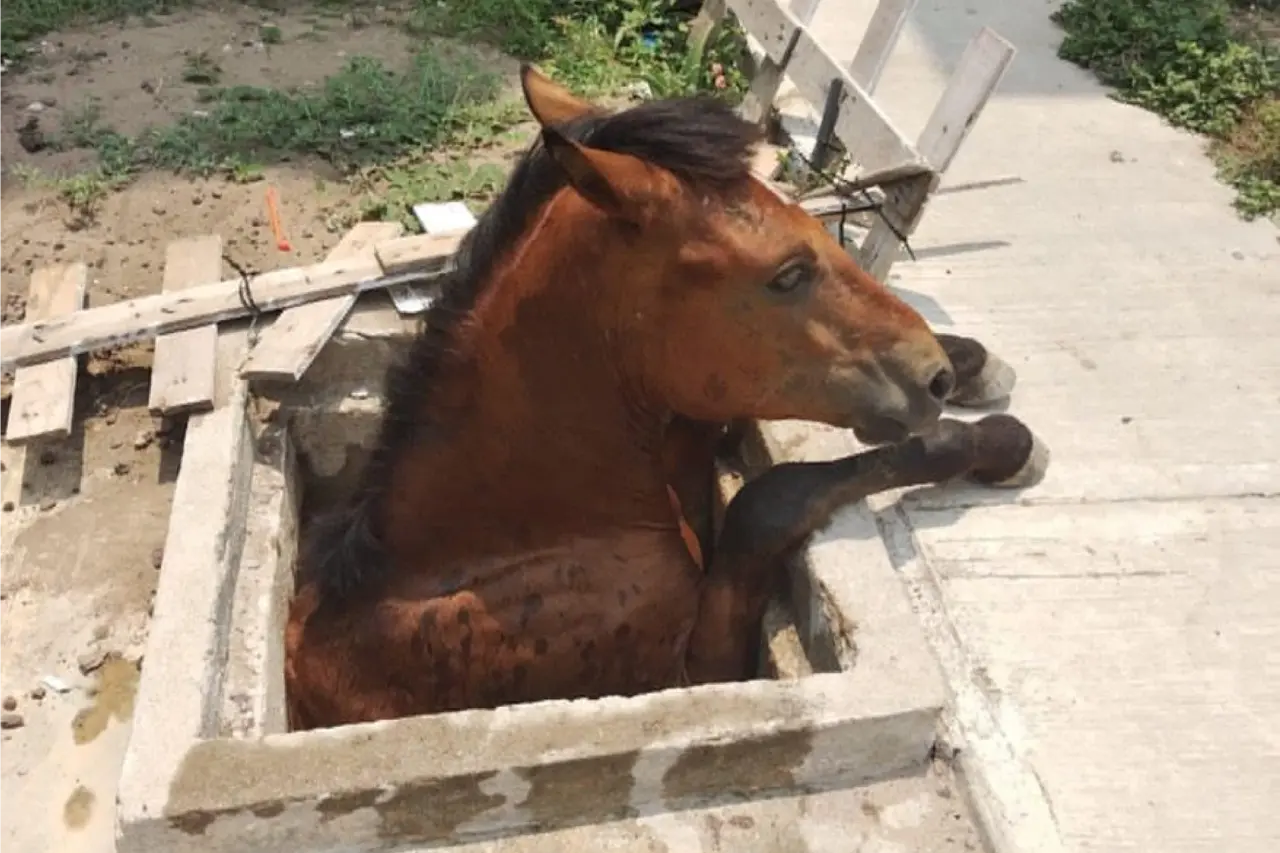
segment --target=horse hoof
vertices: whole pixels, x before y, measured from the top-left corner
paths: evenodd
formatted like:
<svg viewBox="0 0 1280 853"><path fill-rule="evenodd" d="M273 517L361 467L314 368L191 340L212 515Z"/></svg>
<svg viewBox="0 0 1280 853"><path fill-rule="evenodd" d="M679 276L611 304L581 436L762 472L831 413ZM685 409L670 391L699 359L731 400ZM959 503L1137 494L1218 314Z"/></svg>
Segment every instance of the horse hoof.
<svg viewBox="0 0 1280 853"><path fill-rule="evenodd" d="M950 404L967 407L976 407L990 405L1008 398L1016 383L1016 372L1009 364L988 351L981 370L973 379L959 387L947 401Z"/></svg>
<svg viewBox="0 0 1280 853"><path fill-rule="evenodd" d="M989 416L974 424L979 430L979 462L970 473L970 478L979 484L999 488L1027 488L1038 484L1043 479L1052 457L1048 446L1015 417L1003 414Z"/></svg>

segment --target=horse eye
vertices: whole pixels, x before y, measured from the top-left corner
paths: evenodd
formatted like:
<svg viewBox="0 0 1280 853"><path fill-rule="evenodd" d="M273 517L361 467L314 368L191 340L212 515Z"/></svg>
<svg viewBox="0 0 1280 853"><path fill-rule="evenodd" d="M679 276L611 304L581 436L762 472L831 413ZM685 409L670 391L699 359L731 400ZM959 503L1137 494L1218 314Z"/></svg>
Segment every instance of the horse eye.
<svg viewBox="0 0 1280 853"><path fill-rule="evenodd" d="M770 280L767 286L768 290L779 295L791 294L810 282L815 277L816 272L812 264L806 261L798 261L788 265Z"/></svg>

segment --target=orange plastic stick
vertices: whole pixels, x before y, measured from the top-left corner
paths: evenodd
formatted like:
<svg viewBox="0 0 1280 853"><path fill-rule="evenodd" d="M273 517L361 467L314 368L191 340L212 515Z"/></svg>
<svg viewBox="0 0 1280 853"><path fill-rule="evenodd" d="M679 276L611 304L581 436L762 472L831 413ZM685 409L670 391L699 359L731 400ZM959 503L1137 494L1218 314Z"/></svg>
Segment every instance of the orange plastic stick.
<svg viewBox="0 0 1280 853"><path fill-rule="evenodd" d="M266 202L269 222L279 251L290 252L292 247L284 233L279 214L277 196L274 186L269 186L266 191Z"/></svg>

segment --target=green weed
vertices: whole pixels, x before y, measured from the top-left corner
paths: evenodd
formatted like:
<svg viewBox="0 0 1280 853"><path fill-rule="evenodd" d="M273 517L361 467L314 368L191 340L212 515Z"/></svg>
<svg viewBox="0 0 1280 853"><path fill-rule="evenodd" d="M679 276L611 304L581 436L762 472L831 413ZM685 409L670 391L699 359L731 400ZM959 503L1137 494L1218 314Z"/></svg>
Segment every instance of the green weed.
<svg viewBox="0 0 1280 853"><path fill-rule="evenodd" d="M98 104L92 101L69 113L55 141L59 147L94 149L100 164L82 183L58 189L69 205L87 211L108 191L141 169L158 168L206 174L220 173L236 181L258 180L264 165L298 157L322 158L352 175L366 190L358 218L405 217L408 203L456 198L483 207L505 180L505 166L470 166L457 157L442 158L431 149L448 145L465 152L493 143L529 117L522 101L501 98L501 77L473 61L442 60L427 46L405 72L389 69L373 58L356 57L318 88L294 91L219 85L222 69L207 52L187 56L181 80L197 87L200 109L168 126L151 128L135 136L124 136L108 125ZM734 100L746 90L739 66L745 51L744 35L731 19L715 29L701 57L692 60L686 47L689 12L677 9L677 0L421 0L409 29L419 35L449 35L489 41L516 56L533 59L576 92L596 98L638 85L656 98L711 90ZM69 23L166 12L192 3L186 0L19 0L3 9L6 38L29 39ZM258 35L265 44L278 44L283 37L278 27L263 24ZM349 8L350 0L330 0L334 8Z"/></svg>
<svg viewBox="0 0 1280 853"><path fill-rule="evenodd" d="M200 85L212 85L217 83L221 77L222 71L221 66L205 51L187 55L181 77L183 82Z"/></svg>
<svg viewBox="0 0 1280 853"><path fill-rule="evenodd" d="M419 229L411 211L411 205L424 202L463 201L478 215L489 204L505 184L510 170L505 163L471 163L458 154L442 160L421 161L412 159L375 168L362 174L356 183L363 188L362 197L355 211L343 225L362 220L399 220L411 231Z"/></svg>
<svg viewBox="0 0 1280 853"><path fill-rule="evenodd" d="M643 81L656 97L686 95L701 91L717 91L732 99L745 92L745 81L739 69L746 42L738 24L727 19L712 35L699 62L689 62L686 45L690 13L679 10L676 0L438 0L422 0L412 25L418 32L459 36L487 41L513 56L539 61L559 80L584 95L614 94L625 84Z"/></svg>
<svg viewBox="0 0 1280 853"><path fill-rule="evenodd" d="M74 231L95 223L103 202L110 193L120 187L127 179L124 175L111 173L101 168L68 176L50 176L30 166L15 165L12 172L25 186L50 189L67 208L70 218L67 223Z"/></svg>
<svg viewBox="0 0 1280 853"><path fill-rule="evenodd" d="M102 124L100 109L93 103L73 113L59 138L62 146L95 148L103 161L113 161L112 171L127 171L147 167L202 173L239 171L246 164L265 164L299 156L318 157L346 170L365 164L391 159L454 138L470 138L494 132L512 112L494 105L501 81L496 75L472 63L453 61L446 65L432 54L424 51L405 73L390 70L374 59L356 57L317 90L289 92L253 87L209 87L201 92L202 111L183 117L173 126L153 128L129 140Z"/></svg>
<svg viewBox="0 0 1280 853"><path fill-rule="evenodd" d="M1154 111L1175 125L1209 135L1219 142L1212 147L1222 176L1238 189L1237 208L1249 218L1280 210L1280 186L1273 165L1280 154L1280 134L1268 132L1270 107L1280 89L1280 60L1269 45L1240 37L1233 29L1226 0L1070 0L1051 16L1066 31L1058 55L1094 71L1102 81L1117 88L1115 98ZM1244 131L1250 138L1237 144L1233 138Z"/></svg>

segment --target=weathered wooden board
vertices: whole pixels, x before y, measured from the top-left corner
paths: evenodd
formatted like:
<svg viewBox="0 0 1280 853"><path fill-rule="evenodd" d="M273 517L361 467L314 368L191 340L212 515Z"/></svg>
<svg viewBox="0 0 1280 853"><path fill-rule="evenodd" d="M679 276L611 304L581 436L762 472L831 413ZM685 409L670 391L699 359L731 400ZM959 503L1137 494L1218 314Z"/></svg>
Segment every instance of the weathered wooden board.
<svg viewBox="0 0 1280 853"><path fill-rule="evenodd" d="M814 106L825 104L831 81L840 79L842 86L835 132L855 161L866 171L891 178L927 173L929 166L846 69L840 66L812 36L797 17L775 0L729 0L729 6L742 24L761 44L769 58L791 78L801 95Z"/></svg>
<svg viewBox="0 0 1280 853"><path fill-rule="evenodd" d="M852 78L861 85L868 96L872 95L909 16L918 0L880 0L874 12L849 68Z"/></svg>
<svg viewBox="0 0 1280 853"><path fill-rule="evenodd" d="M850 75L863 89L868 96L872 95L916 0L880 0L874 12L849 68ZM825 169L835 148L841 147L835 135L835 126L838 115L838 90L833 86L828 88L828 97L817 133L808 149L801 145L802 153L808 153L814 169Z"/></svg>
<svg viewBox="0 0 1280 853"><path fill-rule="evenodd" d="M895 229L903 236L910 236L921 218L928 197L949 165L1015 56L1015 48L992 30L984 27L968 45L922 133L917 148L933 167L935 175L929 180L913 180L886 189L884 211L889 221L878 218L859 251L859 263L869 274L883 282L900 250L901 240Z"/></svg>
<svg viewBox="0 0 1280 853"><path fill-rule="evenodd" d="M240 278L234 278L173 293L163 293L82 311L71 316L0 328L0 369L6 370L105 347L250 315L254 310L239 297ZM463 235L457 233L401 237L383 244L396 269L385 271L374 257L330 262L263 273L251 279L252 298L262 313L343 295L384 288L438 275L448 267ZM374 252L382 256L381 245Z"/></svg>
<svg viewBox="0 0 1280 853"><path fill-rule="evenodd" d="M436 234L411 235L393 239L379 244L375 247L375 255L382 271L388 275L411 273L423 269L428 258L424 253L424 246L436 244L441 245L452 245L455 250L465 233L464 229ZM435 268L440 269L438 263Z"/></svg>
<svg viewBox="0 0 1280 853"><path fill-rule="evenodd" d="M240 372L242 378L252 380L295 381L301 377L349 313L358 298L353 293L341 296L295 306L284 310L271 325L263 329ZM397 238L403 233L403 226L397 222L363 222L354 226L326 256L326 262L330 262L371 257L378 243Z"/></svg>
<svg viewBox="0 0 1280 853"><path fill-rule="evenodd" d="M14 378L6 441L16 444L39 438L63 438L70 434L73 419L77 363L75 356L66 356L17 370ZM77 262L68 265L35 269L30 283L27 316L36 322L77 313L84 304L88 280L88 270L85 264Z"/></svg>
<svg viewBox="0 0 1280 853"><path fill-rule="evenodd" d="M157 337L149 393L149 409L153 414L168 415L212 409L215 394L218 342L218 329L215 323ZM173 292L220 281L222 276L222 238L215 234L173 241L167 245L162 288L164 292Z"/></svg>

